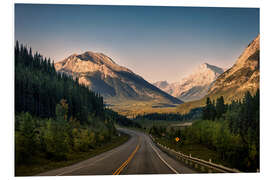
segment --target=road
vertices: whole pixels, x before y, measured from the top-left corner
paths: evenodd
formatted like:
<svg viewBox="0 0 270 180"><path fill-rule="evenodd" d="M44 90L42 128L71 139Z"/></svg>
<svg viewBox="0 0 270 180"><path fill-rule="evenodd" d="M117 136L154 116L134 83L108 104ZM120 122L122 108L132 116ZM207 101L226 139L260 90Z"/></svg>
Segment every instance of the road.
<svg viewBox="0 0 270 180"><path fill-rule="evenodd" d="M125 129L119 128L119 130L131 135L131 137L127 142L120 146L116 148L91 158L80 162L73 165L39 174L37 176L55 176L86 175L106 175L131 174L169 174L192 173L196 173L195 171L187 167L180 162L172 158L155 146L155 145L151 140L149 136L141 132Z"/></svg>

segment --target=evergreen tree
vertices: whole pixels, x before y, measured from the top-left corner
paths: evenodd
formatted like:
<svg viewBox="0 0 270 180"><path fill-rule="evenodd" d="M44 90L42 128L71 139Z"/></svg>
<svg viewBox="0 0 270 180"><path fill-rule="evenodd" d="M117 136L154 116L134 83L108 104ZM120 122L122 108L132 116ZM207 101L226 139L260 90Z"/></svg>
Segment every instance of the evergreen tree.
<svg viewBox="0 0 270 180"><path fill-rule="evenodd" d="M33 115L40 117L56 117L55 111L57 103L62 99L66 99L66 103L69 104L69 112L66 118L74 117L82 123L87 122L88 116L90 114L94 114L95 116L104 117L104 109L103 98L97 93L90 91L88 87L81 85L70 77L62 73L57 73L51 60L43 57L38 53L33 54L30 47L28 51L28 47L21 45L16 40L15 51L15 113L28 112Z"/></svg>
<svg viewBox="0 0 270 180"><path fill-rule="evenodd" d="M222 95L221 98L220 96L217 100L216 107L216 114L217 118L219 118L223 115L221 114L224 114L226 110L225 108L226 108L224 103L224 99Z"/></svg>
<svg viewBox="0 0 270 180"><path fill-rule="evenodd" d="M211 101L209 97L207 97L206 101L206 105L203 109L203 112L202 117L204 120L208 120L211 119L211 112L212 106Z"/></svg>

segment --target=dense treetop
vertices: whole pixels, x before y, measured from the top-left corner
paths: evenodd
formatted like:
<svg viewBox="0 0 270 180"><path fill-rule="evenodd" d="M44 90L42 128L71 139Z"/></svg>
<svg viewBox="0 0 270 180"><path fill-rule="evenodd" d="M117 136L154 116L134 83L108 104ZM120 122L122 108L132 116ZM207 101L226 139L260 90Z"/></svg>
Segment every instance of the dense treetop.
<svg viewBox="0 0 270 180"><path fill-rule="evenodd" d="M96 116L104 116L104 109L103 98L98 94L89 90L85 85L81 85L70 77L62 73L58 73L55 71L54 64L50 59L44 58L38 53L33 54L31 49L19 44L17 40L15 48L15 109L16 113L21 112L28 112L39 117L55 117L55 109L56 105L61 99L65 99L69 107L68 117L72 117L75 118L81 122L86 122L89 114Z"/></svg>

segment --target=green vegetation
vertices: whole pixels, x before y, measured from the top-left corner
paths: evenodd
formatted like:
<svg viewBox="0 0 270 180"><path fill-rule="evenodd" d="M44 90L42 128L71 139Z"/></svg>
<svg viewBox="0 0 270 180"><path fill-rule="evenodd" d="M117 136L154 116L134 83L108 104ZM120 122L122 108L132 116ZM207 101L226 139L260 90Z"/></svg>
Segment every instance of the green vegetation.
<svg viewBox="0 0 270 180"><path fill-rule="evenodd" d="M71 78L63 73L58 73L56 72L53 64L50 59L43 58L40 54L36 53L33 57L31 47L29 50L23 45L19 46L18 40L15 47L15 112L28 112L34 116L46 118L51 117L56 117L55 111L56 105L61 99L65 99L69 105L68 118L71 117L83 123L87 122L89 113L94 116L104 117L104 111L103 98L98 94L89 90L88 88L83 85L79 85L78 81Z"/></svg>
<svg viewBox="0 0 270 180"><path fill-rule="evenodd" d="M238 86L236 87L225 88L223 89L221 88L217 89L209 94L203 98L199 100L194 101L186 102L177 106L174 111L175 112L182 114L184 114L189 113L192 109L204 107L207 98L213 99L217 99L222 96L223 96L224 102L228 104L229 104L233 101L240 101L244 98L245 94L245 91L239 91ZM257 89L249 88L250 93L255 96L256 90ZM224 75L225 74L221 74L220 76ZM238 93L235 93L236 92Z"/></svg>
<svg viewBox="0 0 270 180"><path fill-rule="evenodd" d="M197 108L193 109L187 114L171 113L151 113L142 115L138 115L134 118L131 120L139 124L145 131L149 132L150 128L153 126L165 126L163 127L177 126L182 127L187 125L184 125L188 122L194 121L200 117L202 112L202 108Z"/></svg>
<svg viewBox="0 0 270 180"><path fill-rule="evenodd" d="M79 123L71 119L66 119L67 111L67 105L63 99L60 104L58 104L56 109L57 113L56 119L39 118L33 117L28 113L21 113L16 115L15 119L16 123L15 136L15 155L16 175L30 175L34 173L42 172L42 170L46 170L75 162L78 158L83 159L83 157L87 158L100 152L103 152L102 148L115 147L112 143L120 144L116 141L123 142L123 137L118 137L115 132L116 131L113 125L107 122L103 123L97 118L94 123L89 117L89 124L82 125ZM47 166L49 162L50 166Z"/></svg>
<svg viewBox="0 0 270 180"><path fill-rule="evenodd" d="M79 84L77 79L75 80L64 74L55 72L54 64L49 59L43 58L38 52L33 55L31 49L19 44L17 40L15 48L15 168L15 175L31 175L51 168L58 167L86 158L103 151L113 147L127 140L127 138L118 136L114 123L122 123L123 117L112 111L105 108L102 97L98 94L89 90L87 87ZM123 125L130 126L139 126L135 122L128 121Z"/></svg>
<svg viewBox="0 0 270 180"><path fill-rule="evenodd" d="M122 99L120 102L118 98L118 100L111 100L108 102L106 103L111 104L113 104L114 105L110 108L118 113L125 116L129 118L133 118L138 115L140 115L152 113L176 113L176 105L171 104L170 106L167 104L160 103L149 100L150 101L136 100L126 100Z"/></svg>
<svg viewBox="0 0 270 180"><path fill-rule="evenodd" d="M57 121L50 119L46 119L34 118L28 113L21 113L16 116L16 125L17 123L15 134L15 176L21 176L34 175L38 173L65 166L70 165L109 150L122 144L128 140L130 136L123 134L120 136L109 134L109 129L101 123L99 123L94 126L83 126L75 122L65 121L62 115Z"/></svg>
<svg viewBox="0 0 270 180"><path fill-rule="evenodd" d="M175 112L182 114L184 114L189 113L192 109L196 108L200 108L204 106L205 98L202 99L193 101L187 102L184 103L179 105L175 108Z"/></svg>
<svg viewBox="0 0 270 180"><path fill-rule="evenodd" d="M200 108L194 108L187 114L182 114L184 115L177 113L151 113L142 115L138 115L133 119L136 120L146 119L149 120L153 120L160 121L158 120L171 121L186 121L192 119L194 119L200 116L202 109Z"/></svg>
<svg viewBox="0 0 270 180"><path fill-rule="evenodd" d="M170 147L199 158L207 160L212 159L212 161L247 172L253 172L259 169L259 89L253 97L248 91L242 101L234 101L228 105L224 104L223 97L219 97L216 102L207 98L206 103L203 109L202 119L194 122L192 125L184 129L170 128L170 129L160 126L154 126L150 129L150 133L154 136L157 137L160 142ZM176 137L180 138L179 142L174 141Z"/></svg>
<svg viewBox="0 0 270 180"><path fill-rule="evenodd" d="M107 114L113 119L114 123L115 121L118 125L132 128L142 128L140 124L132 120L131 120L124 116L119 114L118 113L113 111L109 109L106 109L106 114Z"/></svg>

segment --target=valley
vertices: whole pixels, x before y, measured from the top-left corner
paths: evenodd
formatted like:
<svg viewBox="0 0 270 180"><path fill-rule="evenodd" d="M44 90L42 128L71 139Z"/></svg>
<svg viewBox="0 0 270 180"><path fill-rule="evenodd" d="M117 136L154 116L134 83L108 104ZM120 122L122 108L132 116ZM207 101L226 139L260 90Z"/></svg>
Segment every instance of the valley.
<svg viewBox="0 0 270 180"><path fill-rule="evenodd" d="M178 82L169 84L165 81L156 82L152 85L129 69L117 64L109 57L101 53L96 53L89 51L79 55L74 54L63 60L55 63L55 69L59 72L64 73L72 77L85 86L94 91L99 93L103 96L105 103L110 108L125 116L132 117L140 114L158 112L162 113L171 112L188 113L191 109L204 106L207 97L216 98L220 96L224 96L225 102L229 103L233 100L241 99L247 90L254 94L259 85L258 56L259 48L259 35L245 50L233 66L224 72L222 68L205 63L196 68L192 73Z"/></svg>
<svg viewBox="0 0 270 180"><path fill-rule="evenodd" d="M247 8L147 6L36 4L15 4L14 71L14 129L14 176L62 176L160 174L223 173L260 172L260 62L260 43L259 8Z"/></svg>
<svg viewBox="0 0 270 180"><path fill-rule="evenodd" d="M17 175L26 175L47 170L53 167L60 167L75 163L75 152L81 154L79 160L103 152L102 147L108 150L125 142L127 138L118 137L115 125L127 127L149 134L161 143L185 153L191 153L196 157L204 159L211 158L215 162L243 170L252 171L258 166L258 125L259 69L259 36L251 42L233 66L225 72L220 68L205 63L198 67L196 71L176 85L173 92L171 86L165 82L155 83L155 86L151 84L127 68L117 65L112 59L101 53L86 52L80 55L74 54L63 60L53 64L47 58L43 59L37 54L33 56L27 49L20 49L17 42L16 47L16 74L27 74L30 78L42 69L41 74L51 80L45 80L49 86L45 90L49 93L55 81L58 85L59 102L53 100L53 94L48 95L47 99L40 99L35 95L43 92L39 88L32 92L35 98L32 104L29 96L25 96L27 89L23 89L29 82L33 88L42 86L42 81L30 80L26 79L22 76L16 76L17 97L16 108L17 112L16 119L17 127L16 134L18 147L30 140L40 150L34 149L30 146L17 150ZM248 161L251 165L237 163L234 158L238 153L232 145L232 141L239 141L238 148L249 156ZM25 159L21 156L27 151L37 153L36 164L27 169L24 163ZM200 98L194 101L184 102L175 94L182 91L183 96L193 91L194 96L189 96L189 101L193 98ZM34 135L42 140L41 144L36 140L23 138L27 132L27 137L31 137L38 128L41 136ZM61 153L51 149L53 138L62 148ZM149 173L153 171L146 168L141 171L135 171L131 168L131 173ZM245 139L241 133L252 133L251 139ZM136 152L142 146L151 142L146 138L144 143L136 147ZM235 154L232 158L224 152L226 148ZM238 126L244 123L254 128L252 130ZM225 137L228 144L221 143L221 133ZM76 93L90 100L86 101L82 98L75 98ZM181 137L181 143L173 142L175 137ZM246 146L253 146L254 150L246 150ZM162 167L157 173L173 173L163 171ZM140 165L139 161L133 161L134 166ZM23 67L28 68L32 74L28 74ZM66 142L60 142L60 138L67 138ZM98 170L90 173L104 174ZM84 153L88 148L92 149L90 153ZM91 172L74 171L78 174ZM41 114L41 108L48 109ZM32 170L39 164L40 169ZM144 135L139 135L139 139L145 138ZM196 171L187 169L187 173ZM49 162L49 167L42 163ZM51 117L55 118L53 126ZM248 117L239 118L244 115L250 116ZM59 161L58 165L52 161ZM53 132L58 129L62 132ZM79 103L82 107L77 109ZM35 77L42 79L40 75ZM28 106L22 105L28 102ZM249 157L255 152L255 156ZM32 157L29 153L26 157ZM50 161L43 157L49 157ZM231 160L225 160L225 156ZM51 106L47 107L48 101ZM54 111L51 107L56 106ZM252 106L251 110L246 108ZM118 139L120 143L115 143ZM124 173L129 171L125 169ZM169 92L167 88L171 88Z"/></svg>

